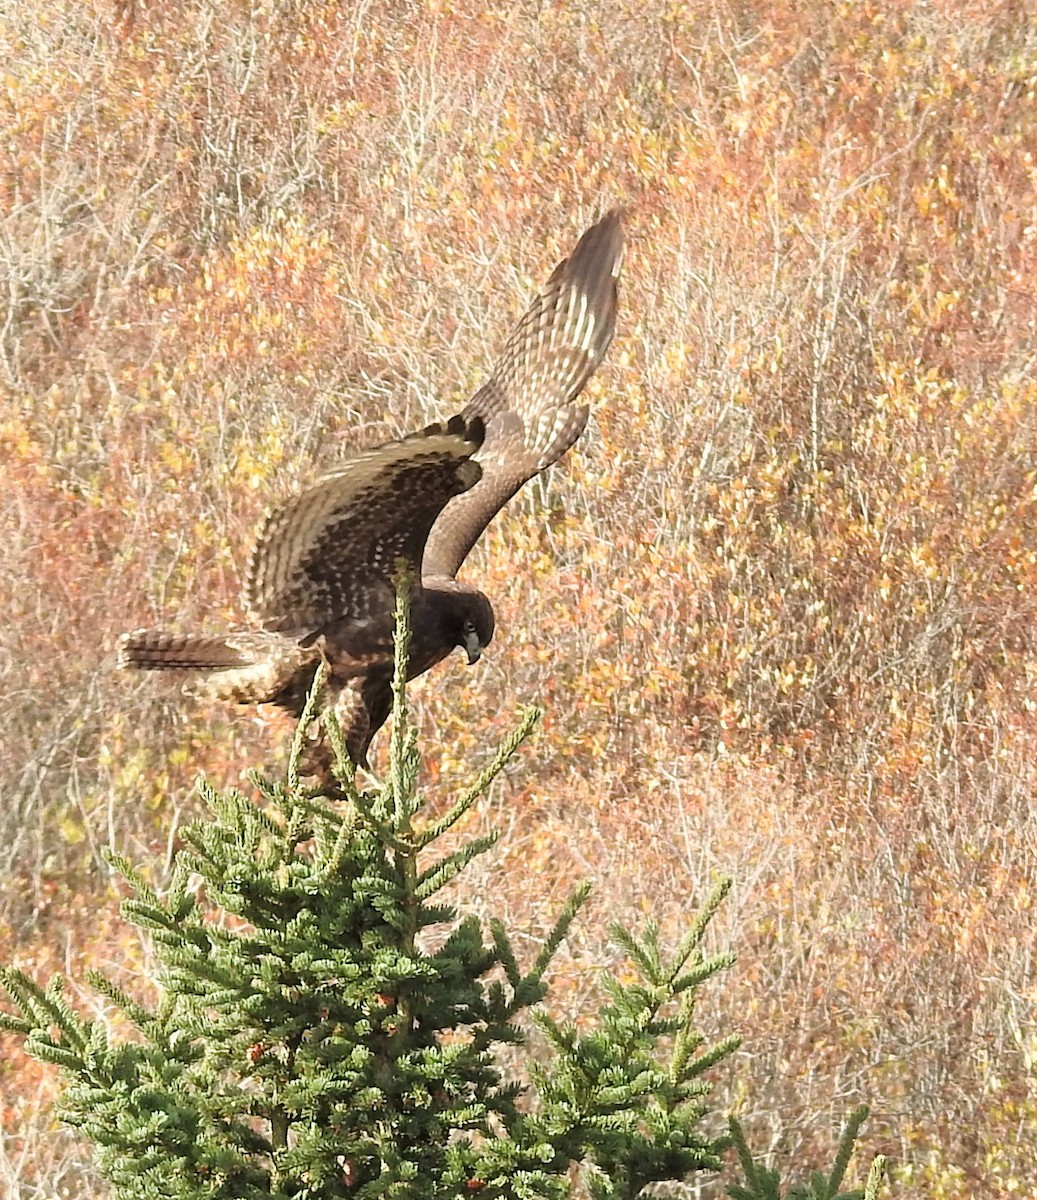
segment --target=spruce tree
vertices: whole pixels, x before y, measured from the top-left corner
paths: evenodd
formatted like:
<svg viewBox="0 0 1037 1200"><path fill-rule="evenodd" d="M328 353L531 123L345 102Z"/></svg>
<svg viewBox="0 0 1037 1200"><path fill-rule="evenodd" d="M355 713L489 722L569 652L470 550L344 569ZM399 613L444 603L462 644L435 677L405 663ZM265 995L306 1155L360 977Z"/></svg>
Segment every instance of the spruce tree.
<svg viewBox="0 0 1037 1200"><path fill-rule="evenodd" d="M674 955L664 954L653 924L639 937L618 926L611 931L634 967L634 982L605 979L608 999L590 1033L552 1020L543 1007L547 970L589 890L577 887L532 965L521 967L503 924L460 915L440 892L495 841L491 835L442 851L441 840L463 818L533 729L538 714L530 709L492 763L441 816L427 815L417 784L419 756L403 692L408 636L406 587L400 587L389 773L383 783L360 789L332 714L316 718L320 678L297 729L283 782L254 776L260 802L199 784L212 816L186 828L168 888L161 895L122 857L109 858L132 892L123 914L151 937L159 966L157 1003L147 1008L95 971L88 978L134 1029L133 1037L114 1041L104 1020L83 1020L64 999L60 977L43 990L18 970L0 972L18 1015L0 1014L0 1027L24 1034L29 1052L61 1068L68 1079L61 1116L95 1144L98 1164L118 1200L276 1197L285 1200L391 1197L567 1197L580 1185L594 1198L635 1196L648 1183L718 1170L729 1139L703 1130L710 1088L706 1073L738 1044L733 1036L708 1046L693 1021L697 990L732 959L703 954L704 933L729 884L718 884ZM315 785L301 776L309 729L318 718L334 752L334 769ZM529 1017L539 1027L548 1052L514 1075L500 1051L526 1045Z"/></svg>

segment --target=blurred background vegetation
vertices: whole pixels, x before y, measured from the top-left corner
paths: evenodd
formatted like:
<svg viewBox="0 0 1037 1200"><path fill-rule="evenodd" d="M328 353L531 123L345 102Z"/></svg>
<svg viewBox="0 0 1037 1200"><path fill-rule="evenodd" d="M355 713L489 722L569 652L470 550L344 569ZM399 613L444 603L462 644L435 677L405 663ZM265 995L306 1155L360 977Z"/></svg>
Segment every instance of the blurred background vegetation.
<svg viewBox="0 0 1037 1200"><path fill-rule="evenodd" d="M544 732L471 823L505 827L505 839L458 900L519 926L534 949L575 876L598 880L597 898L557 977L564 1018L586 1011L586 967L617 961L604 927L651 910L674 935L719 870L737 880L715 933L740 959L702 1022L746 1037L741 1059L720 1081L755 1147L824 1160L835 1126L861 1097L874 1103L867 1145L893 1157L901 1196L998 1200L1036 1187L1035 967L1037 676L1037 19L1026 1L655 0L362 1L8 0L0 17L0 604L0 958L42 975L89 961L134 979L147 971L146 953L124 929L99 848L166 863L181 821L198 813L194 777L247 787L246 768L280 763L289 727L277 715L184 702L166 681L113 674L114 639L135 625L232 623L252 528L266 505L350 452L455 411L479 383L526 300L587 223L616 201L631 206L619 336L589 391L596 419L574 453L501 515L465 569L498 607L499 636L478 669L451 660L412 690L429 749L428 786L445 798L462 765L486 761L525 702L547 707ZM80 1148L53 1128L54 1079L5 1044L0 1061L0 1182L15 1199L96 1194Z"/></svg>

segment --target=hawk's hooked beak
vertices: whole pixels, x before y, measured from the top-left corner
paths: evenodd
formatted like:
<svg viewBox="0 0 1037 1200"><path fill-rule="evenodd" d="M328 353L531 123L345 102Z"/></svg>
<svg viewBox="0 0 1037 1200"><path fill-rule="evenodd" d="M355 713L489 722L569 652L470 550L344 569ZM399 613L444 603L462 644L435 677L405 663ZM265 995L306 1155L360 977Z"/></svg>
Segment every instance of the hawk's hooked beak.
<svg viewBox="0 0 1037 1200"><path fill-rule="evenodd" d="M474 665L481 657L483 648L479 640L477 632L473 630L465 633L463 643L463 648L466 652L469 665Z"/></svg>

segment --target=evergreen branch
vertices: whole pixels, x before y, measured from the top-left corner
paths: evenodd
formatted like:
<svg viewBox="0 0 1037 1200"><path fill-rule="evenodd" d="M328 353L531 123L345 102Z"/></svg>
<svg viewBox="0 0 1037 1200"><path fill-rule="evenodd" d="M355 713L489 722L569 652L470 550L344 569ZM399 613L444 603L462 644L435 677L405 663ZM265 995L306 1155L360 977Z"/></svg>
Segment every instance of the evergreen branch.
<svg viewBox="0 0 1037 1200"><path fill-rule="evenodd" d="M174 862L174 866L166 901L166 906L177 920L182 920L190 914L196 906L195 897L187 892L192 874L178 855Z"/></svg>
<svg viewBox="0 0 1037 1200"><path fill-rule="evenodd" d="M171 934L178 943L181 937L181 924L161 903L151 904L135 899L127 899L121 903L120 910L127 920L138 927L148 929L154 937Z"/></svg>
<svg viewBox="0 0 1037 1200"><path fill-rule="evenodd" d="M733 1116L729 1116L729 1135L736 1152L744 1175L750 1186L748 1190L737 1185L729 1185L728 1193L732 1200L779 1200L777 1189L777 1178L765 1168L758 1168L748 1145L740 1122Z"/></svg>
<svg viewBox="0 0 1037 1200"><path fill-rule="evenodd" d="M702 1092L703 1086L694 1082L741 1044L738 1037L728 1037L693 1059L704 1039L691 1029L696 990L700 984L734 961L732 954L719 955L702 962L699 948L707 926L731 883L724 879L713 890L680 945L670 964L664 967L660 953L657 922L649 920L642 938L637 937L620 925L610 925L610 935L626 952L649 987L622 984L617 980L606 980L606 987L613 999L613 1009L606 1011L606 1023L615 1035L620 1035L625 1058L635 1053L636 1044L646 1036L655 1039L669 1035L675 1039L666 1076L671 1087L677 1088L676 1098L683 1104ZM676 1017L660 1019L658 1015L664 1004L680 996L680 1010ZM685 969L690 957L698 960L692 968Z"/></svg>
<svg viewBox="0 0 1037 1200"><path fill-rule="evenodd" d="M461 819L487 790L513 756L521 744L527 740L542 716L542 710L529 706L523 713L520 723L501 746L491 764L483 770L462 796L443 816L423 828L414 841L416 848L423 848L442 835Z"/></svg>
<svg viewBox="0 0 1037 1200"><path fill-rule="evenodd" d="M84 1051L90 1040L91 1023L84 1021L66 1001L64 995L65 981L62 976L56 975L49 982L45 995L45 1001L53 1015L53 1020L67 1041L79 1051Z"/></svg>
<svg viewBox="0 0 1037 1200"><path fill-rule="evenodd" d="M199 777L196 781L195 786L197 793L207 807L213 811L218 812L223 798L219 792L203 777Z"/></svg>
<svg viewBox="0 0 1037 1200"><path fill-rule="evenodd" d="M332 767L333 775L346 799L354 804L358 793L355 781L357 767L349 756L341 726L332 706L324 709L321 718L326 734L331 745L334 759Z"/></svg>
<svg viewBox="0 0 1037 1200"><path fill-rule="evenodd" d="M409 760L417 757L410 737L406 700L407 669L412 633L410 618L410 593L413 582L413 576L405 559L401 557L396 561L393 579L396 590L393 638L394 653L392 684L392 711L393 719L390 740L390 783L393 799L393 816L392 825L397 835L410 833L410 820L413 813L412 796L417 764Z"/></svg>
<svg viewBox="0 0 1037 1200"><path fill-rule="evenodd" d="M472 1039L472 1048L475 1053L482 1054L506 1045L517 1046L526 1044L527 1034L523 1027L508 1018L508 1014L514 1014L543 998L542 993L527 1002L518 1003L514 996L510 1002L505 1003L502 996L498 997L500 1003L493 1011L494 1021L483 1029L476 1029ZM522 1084L514 1083L497 1089L497 1095L502 1099L512 1099L524 1093L526 1089Z"/></svg>
<svg viewBox="0 0 1037 1200"><path fill-rule="evenodd" d="M299 810L317 826L339 822L340 814L329 802L323 791L310 792L306 789L300 787L299 791L290 798L279 792L278 799L279 804ZM276 829L274 835L280 837L282 830Z"/></svg>
<svg viewBox="0 0 1037 1200"><path fill-rule="evenodd" d="M567 933L580 909L586 901L592 889L592 884L585 881L576 887L565 905L545 943L541 949L527 978L528 981L539 983L543 975Z"/></svg>
<svg viewBox="0 0 1037 1200"><path fill-rule="evenodd" d="M738 1034L733 1034L721 1039L687 1066L681 1078L690 1079L703 1074L732 1053L742 1044L743 1038Z"/></svg>
<svg viewBox="0 0 1037 1200"><path fill-rule="evenodd" d="M714 886L698 911L688 931L681 942L674 959L673 977L675 978L700 945L707 929L730 890L733 880L729 877L721 877Z"/></svg>
<svg viewBox="0 0 1037 1200"><path fill-rule="evenodd" d="M108 847L101 847L101 855L105 862L122 878L129 884L137 897L147 902L155 904L159 902L157 892L143 877L128 859Z"/></svg>
<svg viewBox="0 0 1037 1200"><path fill-rule="evenodd" d="M317 668L300 717L294 730L289 755L286 779L289 790L293 792L298 791L300 778L300 762L305 746L308 731L315 718L319 701L330 673L330 666L323 657Z"/></svg>
<svg viewBox="0 0 1037 1200"><path fill-rule="evenodd" d="M309 821L310 814L294 795L289 802L286 825L282 837L278 838L276 858L281 862L289 861L294 855L298 846L312 837L312 831Z"/></svg>
<svg viewBox="0 0 1037 1200"><path fill-rule="evenodd" d="M78 1049L82 1049L87 1043L86 1028L80 1018L61 999L63 982L59 976L54 976L45 990L28 977L25 973L15 968L0 969L0 981L16 1005L26 1017L34 1030L47 1031L53 1024Z"/></svg>
<svg viewBox="0 0 1037 1200"><path fill-rule="evenodd" d="M28 1035L32 1028L31 1023L24 1018L20 1018L0 1011L0 1031L14 1033L23 1036Z"/></svg>
<svg viewBox="0 0 1037 1200"><path fill-rule="evenodd" d="M676 1177L659 1171L677 1171L678 1175L719 1162L720 1139L705 1140L690 1132L708 1110L703 1102L710 1089L702 1074L732 1050L738 1039L727 1039L695 1058L691 1057L704 1040L691 1029L696 971L703 965L681 972L700 942L704 927L700 920L693 939L684 939L677 960L663 963L656 922L650 920L641 938L616 925L609 931L639 971L640 980L627 985L614 978L604 982L612 1002L601 1011L601 1031L581 1036L572 1025L560 1027L539 1013L533 1015L556 1055L549 1072L534 1072L544 1121L562 1121L572 1137L592 1148L584 1152L585 1163L602 1172L594 1194L633 1197L649 1182ZM674 1037L674 1047L668 1067L660 1062L660 1038ZM678 1014L660 1017L661 1009L680 997Z"/></svg>
<svg viewBox="0 0 1037 1200"><path fill-rule="evenodd" d="M681 1006L681 1027L675 1037L670 1063L669 1075L671 1084L675 1085L685 1078L689 1061L694 1053L704 1042L704 1036L691 1028L692 1004Z"/></svg>
<svg viewBox="0 0 1037 1200"><path fill-rule="evenodd" d="M38 985L22 972L12 967L0 967L0 984L12 1002L24 1015L19 1018L0 1012L0 1028L8 1029L13 1032L24 1033L43 1023L35 1019L37 1011L36 1004L43 999L43 994Z"/></svg>
<svg viewBox="0 0 1037 1200"><path fill-rule="evenodd" d="M884 1156L878 1155L872 1162L867 1178L864 1191L864 1200L878 1200L879 1191L885 1176L887 1161Z"/></svg>
<svg viewBox="0 0 1037 1200"><path fill-rule="evenodd" d="M221 840L228 845L238 845L245 836L254 844L263 830L276 838L281 830L271 816L257 807L237 789L231 788L224 792L215 792L204 780L198 779L197 784L198 790L219 820L219 824L206 823L201 827L208 836ZM200 824L196 822L188 828L197 836Z"/></svg>
<svg viewBox="0 0 1037 1200"><path fill-rule="evenodd" d="M357 813L357 808L354 803L349 810L337 819L337 833L333 844L323 863L322 869L324 877L331 877L337 875L346 861L356 828L355 820Z"/></svg>
<svg viewBox="0 0 1037 1200"><path fill-rule="evenodd" d="M830 1195L834 1197L841 1186L861 1128L869 1115L868 1105L860 1105L849 1117L840 1140L836 1159L828 1180Z"/></svg>
<svg viewBox="0 0 1037 1200"><path fill-rule="evenodd" d="M53 1064L72 1074L80 1073L85 1066L82 1054L68 1048L54 1041L48 1036L42 1036L35 1031L28 1035L26 1042L26 1051L34 1057Z"/></svg>
<svg viewBox="0 0 1037 1200"><path fill-rule="evenodd" d="M649 919L646 924L644 933L640 939L625 927L617 923L610 924L608 930L610 938L618 944L636 966L645 980L655 988L664 983L664 972L662 968L658 943L658 923L653 919Z"/></svg>
<svg viewBox="0 0 1037 1200"><path fill-rule="evenodd" d="M490 930L497 957L505 972L505 976L513 989L517 989L523 979L503 922L496 918L490 920Z"/></svg>
<svg viewBox="0 0 1037 1200"><path fill-rule="evenodd" d="M495 832L474 839L463 847L440 860L431 867L417 875L414 881L414 898L419 901L425 901L443 887L454 880L473 859L486 852L496 843L499 835Z"/></svg>
<svg viewBox="0 0 1037 1200"><path fill-rule="evenodd" d="M696 987L718 973L731 967L737 960L737 955L732 952L726 952L701 962L693 968L682 973L670 981L670 986L674 994L680 994Z"/></svg>
<svg viewBox="0 0 1037 1200"><path fill-rule="evenodd" d="M355 811L363 823L380 843L398 850L399 846L392 826L379 815L384 809L382 802L384 797L375 792L361 791L356 788L350 797Z"/></svg>
<svg viewBox="0 0 1037 1200"><path fill-rule="evenodd" d="M421 763L417 730L411 726L405 717L402 732L402 758L397 762L394 758L390 764L390 781L383 785L382 800L386 813L390 814L396 848L402 853L412 853L415 849L413 830L413 816L424 803L417 790L417 780ZM393 733L397 727L394 719ZM395 752L391 746L391 754Z"/></svg>
<svg viewBox="0 0 1037 1200"><path fill-rule="evenodd" d="M787 1191L788 1200L876 1200L886 1161L880 1157L872 1163L865 1190L839 1191L858 1139L861 1128L868 1115L868 1107L862 1105L851 1114L841 1135L834 1167L827 1177L818 1171L813 1171L806 1186L790 1186ZM748 1147L740 1123L732 1115L729 1119L730 1138L735 1147L748 1187L737 1184L728 1185L728 1195L734 1200L779 1200L781 1185L779 1172L756 1163Z"/></svg>
<svg viewBox="0 0 1037 1200"><path fill-rule="evenodd" d="M570 1056L576 1052L578 1040L578 1033L575 1025L570 1022L561 1024L544 1011L537 1011L532 1014L532 1018L543 1034L550 1046L561 1055Z"/></svg>
<svg viewBox="0 0 1037 1200"><path fill-rule="evenodd" d="M133 1000L120 988L99 971L91 968L86 971L87 982L98 992L124 1013L138 1028L145 1032L151 1031L158 1023L155 1014Z"/></svg>

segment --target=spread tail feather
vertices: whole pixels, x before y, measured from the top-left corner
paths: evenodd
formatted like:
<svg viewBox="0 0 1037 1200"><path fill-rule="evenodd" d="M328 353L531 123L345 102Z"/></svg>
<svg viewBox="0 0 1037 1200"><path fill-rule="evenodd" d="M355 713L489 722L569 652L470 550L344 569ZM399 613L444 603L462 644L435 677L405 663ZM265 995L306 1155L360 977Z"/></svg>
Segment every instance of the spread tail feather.
<svg viewBox="0 0 1037 1200"><path fill-rule="evenodd" d="M246 666L253 661L253 656L243 653L241 649L229 644L225 637L201 635L185 635L153 630L138 630L124 635L120 638L118 649L118 664L119 668L146 670L214 670Z"/></svg>
<svg viewBox="0 0 1037 1200"><path fill-rule="evenodd" d="M322 658L322 649L316 645L305 644L293 636L263 631L233 633L226 636L178 634L155 630L140 630L121 636L118 651L118 667L140 670L178 670L201 673L201 677L184 689L195 696L246 703L276 702L296 712L300 711L314 671Z"/></svg>

